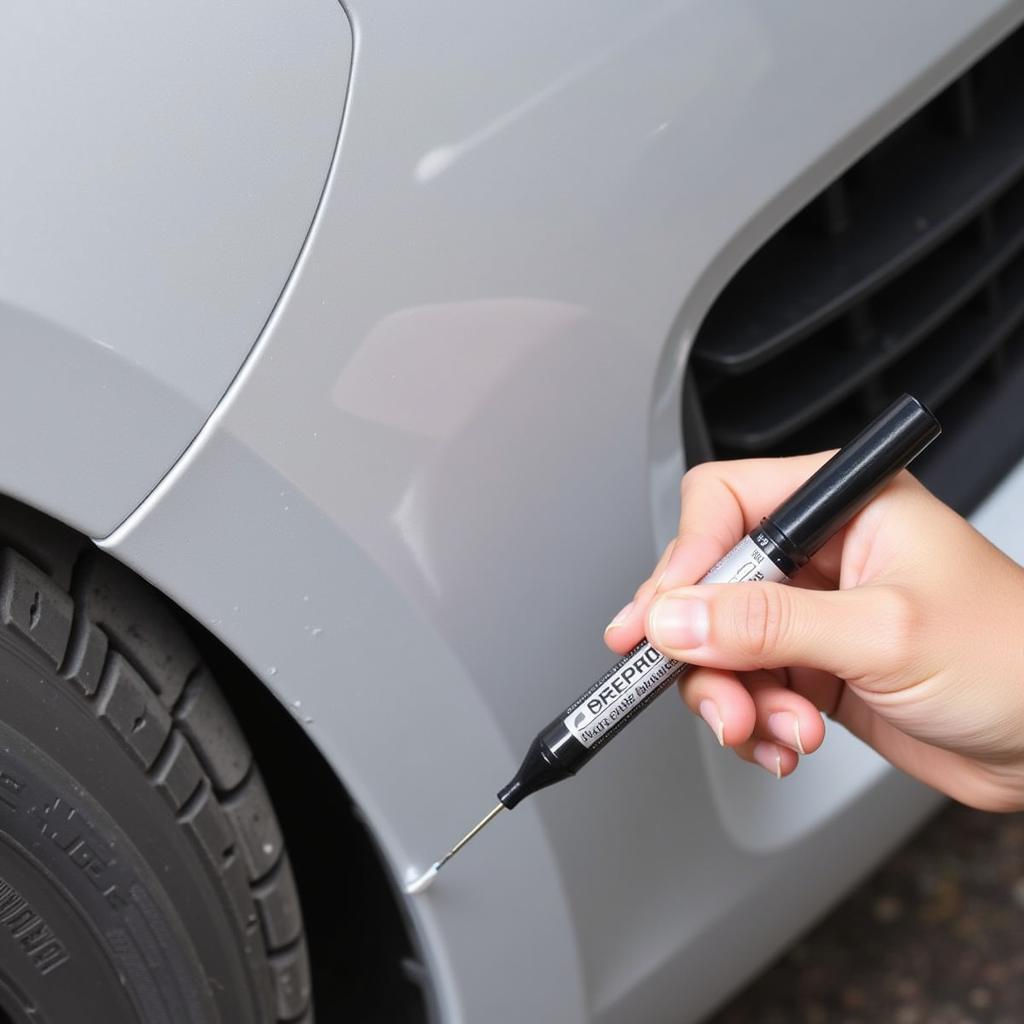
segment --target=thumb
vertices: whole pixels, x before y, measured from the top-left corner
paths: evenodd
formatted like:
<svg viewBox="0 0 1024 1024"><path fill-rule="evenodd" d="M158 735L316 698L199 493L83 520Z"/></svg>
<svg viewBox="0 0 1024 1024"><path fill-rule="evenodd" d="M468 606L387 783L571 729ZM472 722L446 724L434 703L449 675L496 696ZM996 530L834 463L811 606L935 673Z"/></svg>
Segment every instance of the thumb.
<svg viewBox="0 0 1024 1024"><path fill-rule="evenodd" d="M671 658L706 666L739 670L799 666L823 669L845 680L885 676L900 664L913 630L913 608L902 590L883 585L862 586L842 591L815 591L771 583L744 583L688 587L666 592L653 602L647 615L647 637L656 648Z"/></svg>

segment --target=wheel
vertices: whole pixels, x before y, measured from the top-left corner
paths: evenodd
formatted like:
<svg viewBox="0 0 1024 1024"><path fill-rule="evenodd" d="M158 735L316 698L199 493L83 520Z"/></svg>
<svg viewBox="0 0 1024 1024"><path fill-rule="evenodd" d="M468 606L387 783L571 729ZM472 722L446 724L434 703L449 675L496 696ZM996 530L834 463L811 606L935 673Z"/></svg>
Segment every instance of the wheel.
<svg viewBox="0 0 1024 1024"><path fill-rule="evenodd" d="M274 812L245 738L174 611L156 592L79 537L49 521L2 502L0 513L0 1024L224 1022L230 1024L312 1020L309 973L298 897Z"/></svg>

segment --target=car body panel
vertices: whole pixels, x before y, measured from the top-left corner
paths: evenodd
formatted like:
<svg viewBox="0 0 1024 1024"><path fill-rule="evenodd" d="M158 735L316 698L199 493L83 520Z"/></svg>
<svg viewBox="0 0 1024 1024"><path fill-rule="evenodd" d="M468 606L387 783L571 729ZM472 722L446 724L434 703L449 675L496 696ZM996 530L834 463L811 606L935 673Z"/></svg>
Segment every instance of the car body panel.
<svg viewBox="0 0 1024 1024"><path fill-rule="evenodd" d="M288 278L315 212L336 146L350 67L352 42L349 22L336 0L311 0L285 5L267 0L238 5L204 0L75 3L7 3L0 14L0 114L6 155L0 166L0 339L4 356L5 397L0 406L0 435L8 439L0 466L0 489L97 536L110 532L132 511L186 448L222 395L263 328Z"/></svg>
<svg viewBox="0 0 1024 1024"><path fill-rule="evenodd" d="M717 291L760 242L815 192L1022 18L1021 4L919 1L821 7L707 0L631 4L396 5L350 2L357 45L341 148L306 249L257 347L189 452L104 546L158 585L226 642L298 717L360 805L399 880L430 862L489 807L534 732L610 663L599 633L672 534L682 462L679 413L682 370L695 330ZM680 1022L695 1019L774 953L927 813L936 798L837 733L803 773L784 785L732 767L670 698L624 733L579 779L540 795L489 827L425 896L411 902L445 1021ZM997 495L987 515L1004 524L1009 504Z"/></svg>

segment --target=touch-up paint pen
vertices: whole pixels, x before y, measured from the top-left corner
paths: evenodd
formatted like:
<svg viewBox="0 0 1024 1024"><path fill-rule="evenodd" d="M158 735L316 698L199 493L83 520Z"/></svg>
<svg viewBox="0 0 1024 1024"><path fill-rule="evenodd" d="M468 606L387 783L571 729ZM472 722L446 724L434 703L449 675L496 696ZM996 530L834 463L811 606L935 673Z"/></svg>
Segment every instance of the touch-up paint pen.
<svg viewBox="0 0 1024 1024"><path fill-rule="evenodd" d="M912 461L941 431L937 420L919 400L905 394L836 454L742 540L699 581L712 584L757 581L786 582L898 472ZM504 809L512 809L528 795L576 774L586 763L690 666L662 656L644 639L535 737L514 777L497 795L499 803L439 861L405 887L408 894L421 893L436 877L440 868Z"/></svg>

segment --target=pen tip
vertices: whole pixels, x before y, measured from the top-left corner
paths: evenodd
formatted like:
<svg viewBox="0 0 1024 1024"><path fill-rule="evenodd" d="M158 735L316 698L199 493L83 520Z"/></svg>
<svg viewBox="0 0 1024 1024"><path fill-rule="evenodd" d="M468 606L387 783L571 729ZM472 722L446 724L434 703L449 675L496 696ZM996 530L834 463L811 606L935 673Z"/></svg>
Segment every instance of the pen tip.
<svg viewBox="0 0 1024 1024"><path fill-rule="evenodd" d="M436 878L438 874L440 866L440 862L436 862L418 877L407 883L404 890L407 895L415 895L424 892L433 882Z"/></svg>
<svg viewBox="0 0 1024 1024"><path fill-rule="evenodd" d="M422 875L406 884L403 891L408 895L413 895L421 893L432 884L442 866L446 863L476 835L505 807L499 802L477 825L449 850L447 854L425 871Z"/></svg>

